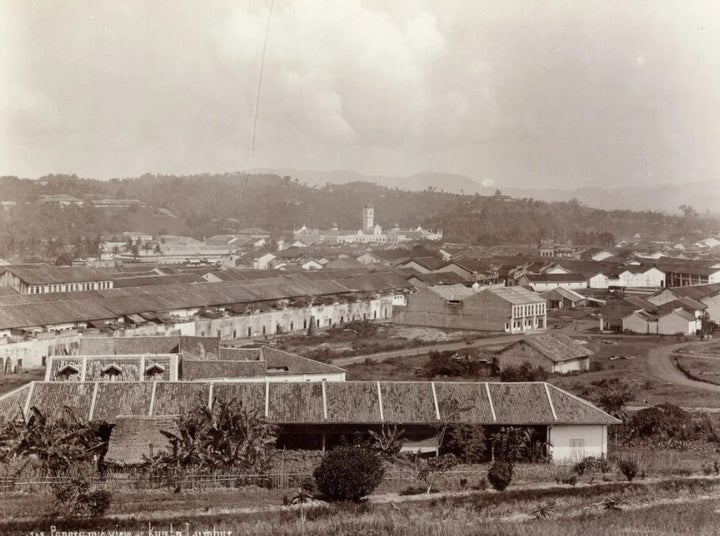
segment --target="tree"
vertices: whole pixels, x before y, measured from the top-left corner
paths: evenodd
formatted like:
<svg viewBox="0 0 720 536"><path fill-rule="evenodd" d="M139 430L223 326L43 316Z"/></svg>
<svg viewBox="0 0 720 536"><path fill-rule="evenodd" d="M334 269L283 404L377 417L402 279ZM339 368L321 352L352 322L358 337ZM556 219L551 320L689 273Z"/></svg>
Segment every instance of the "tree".
<svg viewBox="0 0 720 536"><path fill-rule="evenodd" d="M486 451L486 437L484 428L478 425L462 424L451 424L446 433L446 446L449 451L457 456L466 464L477 463L484 460Z"/></svg>
<svg viewBox="0 0 720 536"><path fill-rule="evenodd" d="M504 491L508 486L512 480L514 467L513 463L505 461L499 460L494 462L488 471L487 480L496 491Z"/></svg>
<svg viewBox="0 0 720 536"><path fill-rule="evenodd" d="M20 421L7 423L3 429L0 439L5 457L11 455L26 459L24 464L16 471L20 474L31 460L39 461L43 473L50 475L60 475L65 473L75 464L92 460L96 455L100 467L106 450L109 431L104 423L95 424L81 421L70 408L65 406L59 419L49 420L38 408L33 406L29 419L22 415Z"/></svg>
<svg viewBox="0 0 720 536"><path fill-rule="evenodd" d="M391 428L383 424L380 434L370 429L369 434L374 440L373 449L382 456L391 458L397 456L400 452L404 443L404 430L400 429L395 425Z"/></svg>
<svg viewBox="0 0 720 536"><path fill-rule="evenodd" d="M261 416L258 410L247 410L235 399L228 400L214 399L212 407L198 405L186 414L180 415L176 421L176 429L160 431L167 438L171 447L169 452L162 451L146 462L152 472L165 476L176 492L180 491L182 478L186 472L192 469L199 470L211 470L236 468L255 474L263 474L269 467L274 451L273 447L276 440L276 427Z"/></svg>
<svg viewBox="0 0 720 536"><path fill-rule="evenodd" d="M369 494L380 484L384 475L384 469L380 458L372 451L362 447L354 446L345 446L327 452L313 474L319 490L328 500L348 500L357 501Z"/></svg>
<svg viewBox="0 0 720 536"><path fill-rule="evenodd" d="M683 217L688 218L696 217L698 215L697 211L693 207L689 205L684 204L679 206L679 208L683 215Z"/></svg>
<svg viewBox="0 0 720 536"><path fill-rule="evenodd" d="M533 365L526 361L521 364L504 368L500 373L500 379L504 382L527 382L542 381L546 380L548 376L548 372L539 365Z"/></svg>
<svg viewBox="0 0 720 536"><path fill-rule="evenodd" d="M433 485L438 477L445 473L460 463L460 461L454 454L445 454L443 455L427 459L418 457L419 467L417 474L417 479L425 483L427 487L426 493L430 495Z"/></svg>
<svg viewBox="0 0 720 536"><path fill-rule="evenodd" d="M526 447L526 436L522 428L512 427L501 427L499 431L495 433L491 436L491 441L494 459L512 463L518 462L524 458Z"/></svg>
<svg viewBox="0 0 720 536"><path fill-rule="evenodd" d="M634 391L633 386L621 380L614 378L601 380L597 382L593 382L596 391L593 397L601 408L608 413L622 420L626 418L624 408L626 404L634 399Z"/></svg>

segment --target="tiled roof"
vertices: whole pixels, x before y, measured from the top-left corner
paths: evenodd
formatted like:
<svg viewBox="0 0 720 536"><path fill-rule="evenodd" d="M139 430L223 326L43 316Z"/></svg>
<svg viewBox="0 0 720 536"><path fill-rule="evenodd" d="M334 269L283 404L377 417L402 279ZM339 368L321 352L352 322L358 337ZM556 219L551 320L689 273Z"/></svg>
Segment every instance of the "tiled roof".
<svg viewBox="0 0 720 536"><path fill-rule="evenodd" d="M105 459L107 463L119 465L139 465L160 452L168 450L170 446L168 438L160 432L167 431L173 432L177 430L176 420L174 416L151 417L143 416L119 416L113 429Z"/></svg>
<svg viewBox="0 0 720 536"><path fill-rule="evenodd" d="M527 335L522 339L510 345L499 352L500 354L507 349L517 345L527 344L549 359L554 362L560 362L587 357L594 354L591 350L565 334L545 333Z"/></svg>
<svg viewBox="0 0 720 536"><path fill-rule="evenodd" d="M455 284L453 285L438 285L429 287L430 290L439 295L446 300L463 300L468 297L477 294L473 289L461 284Z"/></svg>
<svg viewBox="0 0 720 536"><path fill-rule="evenodd" d="M277 424L376 424L395 421L399 424L434 424L448 420L483 425L526 425L575 424L608 425L620 422L593 405L549 384L538 382L514 383L398 382L316 382L276 383L218 382L203 381L199 382L156 382L154 399L144 399L145 408L135 407L131 411L149 415L160 416L176 415L216 398L236 398L249 408L267 409L267 413ZM64 404L71 406L81 418L88 418L90 406L112 408L114 403L105 399L117 400L121 392L131 390L140 385L152 388L151 382L127 383L33 382L29 389L20 393L23 407L37 406L43 413L58 416ZM109 423L117 422L119 410L105 415ZM0 408L4 407L4 397L0 397ZM113 391L106 391L108 385L113 385Z"/></svg>
<svg viewBox="0 0 720 536"><path fill-rule="evenodd" d="M100 281L108 281L111 279L106 273L85 267L51 266L46 264L28 265L16 265L6 266L4 270L13 274L26 283L32 285L47 284L91 282Z"/></svg>
<svg viewBox="0 0 720 536"><path fill-rule="evenodd" d="M421 273L415 272L407 279L411 280L416 279L429 286L442 285L464 284L467 282L465 278L454 272Z"/></svg>
<svg viewBox="0 0 720 536"><path fill-rule="evenodd" d="M547 300L551 300L555 301L565 299L569 300L573 302L581 301L586 299L586 297L570 289L567 289L563 287L558 287L553 289L540 293L541 297Z"/></svg>
<svg viewBox="0 0 720 536"><path fill-rule="evenodd" d="M104 320L135 313L160 312L179 309L249 303L301 297L346 294L354 292L384 292L412 287L404 278L395 272L383 272L371 273L367 273L337 278L310 277L306 274L296 273L261 279L210 283L159 285L70 293L12 296L0 296L0 328L21 328L93 320Z"/></svg>
<svg viewBox="0 0 720 536"><path fill-rule="evenodd" d="M713 284L678 287L673 287L668 290L677 296L688 297L698 301L703 299L720 294L720 283L715 283Z"/></svg>

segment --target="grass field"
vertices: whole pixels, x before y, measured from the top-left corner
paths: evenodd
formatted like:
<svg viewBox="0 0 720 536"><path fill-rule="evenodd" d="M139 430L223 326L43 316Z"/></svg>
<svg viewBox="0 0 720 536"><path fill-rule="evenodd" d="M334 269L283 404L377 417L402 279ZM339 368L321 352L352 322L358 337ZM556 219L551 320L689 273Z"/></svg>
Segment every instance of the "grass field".
<svg viewBox="0 0 720 536"><path fill-rule="evenodd" d="M492 491L470 492L448 496L378 497L365 503L329 505L317 502L305 507L307 521L301 519L298 507L280 507L281 499L262 491L226 493L183 494L174 498L165 494L116 497L111 518L92 520L61 520L40 515L34 520L14 520L0 513L0 533L9 536L25 534L33 530L48 530L52 524L59 530L127 530L132 531L169 530L170 524L191 534L197 530L232 530L233 534L264 535L278 534L357 535L424 535L447 534L455 535L486 534L533 535L582 534L591 536L617 534L716 534L720 516L717 511L720 504L720 478L697 478L633 483L607 483L582 487L556 486L539 489L509 489L501 493ZM41 501L34 502L36 514L52 506ZM613 498L620 510L609 510L604 505L609 498ZM31 497L23 497L26 503L37 500Z"/></svg>
<svg viewBox="0 0 720 536"><path fill-rule="evenodd" d="M720 385L720 356L716 356L712 357L708 356L690 355L678 355L677 360L682 369L690 378L709 383Z"/></svg>

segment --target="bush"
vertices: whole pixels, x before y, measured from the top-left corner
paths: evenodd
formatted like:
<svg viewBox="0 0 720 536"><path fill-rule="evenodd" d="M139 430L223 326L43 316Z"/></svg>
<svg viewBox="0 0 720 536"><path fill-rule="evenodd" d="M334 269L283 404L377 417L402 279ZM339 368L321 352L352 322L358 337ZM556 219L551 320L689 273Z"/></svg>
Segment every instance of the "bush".
<svg viewBox="0 0 720 536"><path fill-rule="evenodd" d="M404 496L418 495L427 493L427 489L423 486L408 486L399 492L399 495ZM434 488L430 488L430 493L437 493L438 489Z"/></svg>
<svg viewBox="0 0 720 536"><path fill-rule="evenodd" d="M502 461L495 461L488 471L487 479L493 488L498 491L502 491L506 489L512 480L513 474L513 465L514 464Z"/></svg>
<svg viewBox="0 0 720 536"><path fill-rule="evenodd" d="M110 506L111 498L110 492L103 490L90 490L90 483L84 478L74 478L62 483L54 484L53 489L54 499L55 505L61 515L68 517L76 517L85 516L96 517L105 513Z"/></svg>
<svg viewBox="0 0 720 536"><path fill-rule="evenodd" d="M618 467L623 474L630 483L638 473L638 463L632 460L622 459L617 462Z"/></svg>
<svg viewBox="0 0 720 536"><path fill-rule="evenodd" d="M504 382L517 382L540 381L546 380L548 376L548 372L540 366L534 366L528 362L524 362L520 365L516 366L509 366L500 372L500 379Z"/></svg>
<svg viewBox="0 0 720 536"><path fill-rule="evenodd" d="M313 474L319 490L327 499L335 501L349 500L356 501L369 494L378 486L384 476L384 470L380 457L370 450L360 447L348 446L350 447L341 447L326 453L320 464L315 470Z"/></svg>
<svg viewBox="0 0 720 536"><path fill-rule="evenodd" d="M604 457L586 457L573 466L573 470L578 476L582 476L586 473L607 473L610 469L610 464Z"/></svg>

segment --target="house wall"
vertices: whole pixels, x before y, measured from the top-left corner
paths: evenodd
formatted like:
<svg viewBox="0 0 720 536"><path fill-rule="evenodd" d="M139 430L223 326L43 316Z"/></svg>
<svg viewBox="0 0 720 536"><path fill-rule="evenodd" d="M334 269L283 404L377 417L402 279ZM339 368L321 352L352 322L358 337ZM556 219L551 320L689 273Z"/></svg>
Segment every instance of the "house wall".
<svg viewBox="0 0 720 536"><path fill-rule="evenodd" d="M260 313L215 319L196 319L196 333L200 336L218 336L222 339L233 339L268 336L283 333L307 331L312 319L315 328L322 329L342 324L354 320L391 320L393 313L392 297L382 297L375 299L359 302L268 311Z"/></svg>
<svg viewBox="0 0 720 536"><path fill-rule="evenodd" d="M530 286L535 292L542 292L560 287L568 289L578 289L587 288L588 284L586 281L578 281L580 282L572 281L531 281L523 277L521 280L520 284L524 286Z"/></svg>
<svg viewBox="0 0 720 536"><path fill-rule="evenodd" d="M628 271L622 272L619 277L621 286L632 288L657 287L657 288L664 287L666 282L665 273L655 268L653 268L641 273L635 273Z"/></svg>
<svg viewBox="0 0 720 536"><path fill-rule="evenodd" d="M589 288L596 288L605 289L609 287L610 283L610 278L603 274L596 274L588 279L587 283Z"/></svg>
<svg viewBox="0 0 720 536"><path fill-rule="evenodd" d="M658 326L657 322L647 320L636 314L632 314L622 319L622 330L640 334L658 333Z"/></svg>
<svg viewBox="0 0 720 536"><path fill-rule="evenodd" d="M563 374L572 372L583 371L589 371L590 363L589 357L584 357L586 358L581 358L564 361L559 363L555 363L553 367L553 372Z"/></svg>
<svg viewBox="0 0 720 536"><path fill-rule="evenodd" d="M20 363L24 369L43 367L43 359L55 355L70 355L77 349L79 336L77 331L70 331L62 334L39 334L36 339L4 344L0 344L0 376L15 371Z"/></svg>
<svg viewBox="0 0 720 536"><path fill-rule="evenodd" d="M456 303L448 302L430 289L419 289L417 292L408 296L408 306L394 310L393 321L403 324L418 325L457 329L517 333L533 331L546 328L546 304L513 305L489 291L481 291Z"/></svg>
<svg viewBox="0 0 720 536"><path fill-rule="evenodd" d="M555 425L548 427L548 441L554 462L560 464L570 464L575 463L588 456L599 457L607 457L607 425Z"/></svg>
<svg viewBox="0 0 720 536"><path fill-rule="evenodd" d="M711 320L718 322L720 321L720 294L705 298L701 301L708 306L707 312Z"/></svg>
<svg viewBox="0 0 720 536"><path fill-rule="evenodd" d="M670 313L659 318L657 323L658 329L658 333L671 335L673 334L682 333L686 335L694 335L696 331L700 327L698 322L694 320L689 321L684 317L674 313Z"/></svg>

